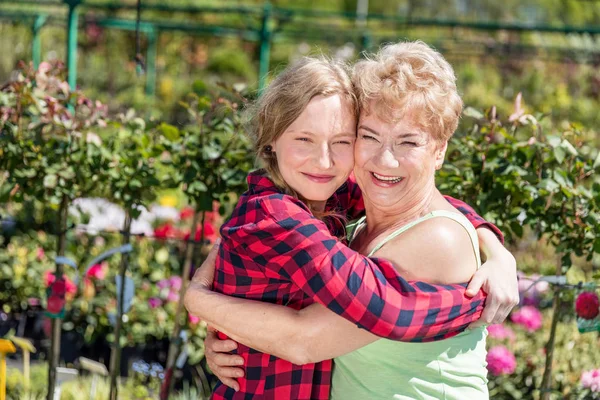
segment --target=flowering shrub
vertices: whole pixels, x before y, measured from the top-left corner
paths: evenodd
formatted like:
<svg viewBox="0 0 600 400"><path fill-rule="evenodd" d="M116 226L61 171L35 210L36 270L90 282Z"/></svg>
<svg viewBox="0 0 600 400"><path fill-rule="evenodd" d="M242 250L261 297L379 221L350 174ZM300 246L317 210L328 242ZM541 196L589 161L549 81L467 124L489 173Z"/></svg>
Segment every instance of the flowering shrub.
<svg viewBox="0 0 600 400"><path fill-rule="evenodd" d="M600 396L600 369L596 369L583 372L581 378L581 386L585 389L589 389L589 391L596 394L596 396Z"/></svg>
<svg viewBox="0 0 600 400"><path fill-rule="evenodd" d="M532 306L523 306L511 315L511 320L515 323L522 326L529 332L534 332L541 328L542 324L542 315L540 311L536 308Z"/></svg>
<svg viewBox="0 0 600 400"><path fill-rule="evenodd" d="M575 310L577 315L581 318L591 320L598 316L600 312L600 301L598 295L594 292L582 292L577 298L575 304Z"/></svg>
<svg viewBox="0 0 600 400"><path fill-rule="evenodd" d="M488 350L486 360L488 364L487 368L490 373L497 376L502 375L511 374L515 371L516 365L516 360L514 354L505 347L503 346L495 346Z"/></svg>

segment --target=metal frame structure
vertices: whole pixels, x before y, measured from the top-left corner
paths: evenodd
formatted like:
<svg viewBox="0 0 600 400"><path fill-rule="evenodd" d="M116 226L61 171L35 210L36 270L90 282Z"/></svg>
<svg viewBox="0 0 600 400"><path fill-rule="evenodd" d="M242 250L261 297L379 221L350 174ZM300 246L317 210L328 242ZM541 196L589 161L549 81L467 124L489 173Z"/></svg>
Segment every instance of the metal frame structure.
<svg viewBox="0 0 600 400"><path fill-rule="evenodd" d="M393 23L402 29L421 27L435 27L476 31L538 32L543 33L590 35L595 38L600 34L600 26L562 26L476 22L435 19L419 19L370 13L366 18L366 23L354 28L350 25L360 16L353 12L339 12L278 8L272 6L268 1L261 7L218 7L196 6L173 6L166 4L142 4L142 10L148 11L176 13L199 16L228 14L247 18L251 22L241 26L224 26L194 22L185 22L178 18L143 20L139 25L139 30L145 34L147 39L146 64L146 93L153 96L156 85L156 61L158 35L164 31L177 31L195 35L205 35L227 37L239 37L259 43L259 64L258 83L259 91L265 86L268 74L271 48L274 41L287 38L327 41L333 38L359 42L362 49L368 49L372 44L375 35L367 24ZM0 0L0 20L23 21L30 23L32 28L32 58L35 65L39 65L41 58L41 30L47 24L66 24L67 37L66 50L66 63L68 70L68 82L74 89L77 81L77 50L78 28L89 20L102 27L130 31L137 30L136 19L97 16L97 12L109 12L132 11L136 9L136 4L104 3L80 0L43 1L27 0ZM289 26L303 19L314 21L338 21L338 27L328 28L324 25L317 35L299 27ZM535 55L540 50L551 52L561 51L571 55L575 50L505 44L487 47L487 48L526 49ZM597 62L600 58L600 44L598 49L583 50L583 54ZM22 6L34 6L41 11L22 10Z"/></svg>

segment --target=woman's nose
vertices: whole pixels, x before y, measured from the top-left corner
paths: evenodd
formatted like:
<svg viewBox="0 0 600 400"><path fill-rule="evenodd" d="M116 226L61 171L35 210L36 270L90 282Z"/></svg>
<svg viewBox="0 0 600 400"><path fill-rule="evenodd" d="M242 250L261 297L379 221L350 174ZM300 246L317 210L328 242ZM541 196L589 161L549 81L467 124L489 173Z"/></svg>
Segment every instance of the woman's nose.
<svg viewBox="0 0 600 400"><path fill-rule="evenodd" d="M377 165L383 168L397 168L399 165L399 163L390 149L386 147L377 159Z"/></svg>

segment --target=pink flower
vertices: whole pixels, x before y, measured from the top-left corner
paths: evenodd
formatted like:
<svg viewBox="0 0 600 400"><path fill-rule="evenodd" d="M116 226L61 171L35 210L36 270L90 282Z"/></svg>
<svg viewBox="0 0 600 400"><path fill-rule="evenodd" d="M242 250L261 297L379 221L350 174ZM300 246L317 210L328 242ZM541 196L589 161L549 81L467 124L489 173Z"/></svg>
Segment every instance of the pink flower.
<svg viewBox="0 0 600 400"><path fill-rule="evenodd" d="M161 279L157 284L158 288L161 290L169 287L170 286L170 282L169 279Z"/></svg>
<svg viewBox="0 0 600 400"><path fill-rule="evenodd" d="M169 284L172 290L174 291L178 291L181 289L182 283L182 278L178 276L171 276L173 277L169 278Z"/></svg>
<svg viewBox="0 0 600 400"><path fill-rule="evenodd" d="M172 302L178 302L180 297L178 293L173 291L170 291L166 298L167 301Z"/></svg>
<svg viewBox="0 0 600 400"><path fill-rule="evenodd" d="M595 292L581 292L575 302L575 306L576 314L580 317L586 319L593 319L600 314L600 300L598 296Z"/></svg>
<svg viewBox="0 0 600 400"><path fill-rule="evenodd" d="M106 271L103 264L94 264L86 273L87 278L92 278L98 280L102 280L104 279L106 275Z"/></svg>
<svg viewBox="0 0 600 400"><path fill-rule="evenodd" d="M496 339L502 340L506 339L515 340L515 335L511 328L505 326L501 324L495 324L494 325L490 325L487 329L490 337Z"/></svg>
<svg viewBox="0 0 600 400"><path fill-rule="evenodd" d="M65 281L65 290L67 294L71 294L72 295L76 293L77 291L77 287L66 275L62 275ZM46 287L48 287L52 285L55 281L56 280L55 276L53 272L49 270L47 270L44 274L44 282Z"/></svg>
<svg viewBox="0 0 600 400"><path fill-rule="evenodd" d="M504 346L495 346L489 350L487 355L486 360L488 364L487 368L492 374L497 376L507 374L511 374L515 371L516 365L516 359L513 353Z"/></svg>
<svg viewBox="0 0 600 400"><path fill-rule="evenodd" d="M522 326L531 333L539 329L542 325L542 315L540 311L536 308L532 306L522 306L518 311L514 312L511 316L511 321L517 324Z"/></svg>
<svg viewBox="0 0 600 400"><path fill-rule="evenodd" d="M148 305L149 303L150 308L154 309L161 306L162 305L162 301L158 298L153 297L148 300Z"/></svg>
<svg viewBox="0 0 600 400"><path fill-rule="evenodd" d="M36 256L38 260L39 261L40 261L44 258L45 254L44 249L42 247L38 247L37 250Z"/></svg>
<svg viewBox="0 0 600 400"><path fill-rule="evenodd" d="M600 369L593 369L595 370L586 371L582 373L581 378L581 385L585 388L589 388L593 392L600 392Z"/></svg>
<svg viewBox="0 0 600 400"><path fill-rule="evenodd" d="M201 319L191 314L189 314L189 322L194 325L199 323Z"/></svg>
<svg viewBox="0 0 600 400"><path fill-rule="evenodd" d="M535 305L539 304L540 299L544 293L545 293L549 290L549 286L548 282L542 281L538 282L534 284L541 276L537 274L533 274L530 276L525 276L522 272L518 271L518 288L520 295L521 305Z"/></svg>

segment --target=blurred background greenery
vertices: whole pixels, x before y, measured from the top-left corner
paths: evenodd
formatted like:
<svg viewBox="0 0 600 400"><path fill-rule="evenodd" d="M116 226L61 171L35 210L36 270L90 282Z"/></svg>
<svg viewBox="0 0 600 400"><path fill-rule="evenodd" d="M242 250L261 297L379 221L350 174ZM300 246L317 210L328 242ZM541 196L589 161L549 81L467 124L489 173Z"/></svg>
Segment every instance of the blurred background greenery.
<svg viewBox="0 0 600 400"><path fill-rule="evenodd" d="M235 98L231 86L251 99L258 94L259 86L299 56L322 53L351 63L386 42L420 39L440 50L457 71L459 89L468 108L439 179L445 191L470 202L487 218L499 224L507 234L522 275L553 275L567 253L573 266L564 270L570 283L600 280L600 260L589 248L600 254L600 241L597 234L600 181L597 177L600 111L600 1L592 0L442 0L224 1L142 1L139 48L146 69L141 73L136 62L136 1L93 0L78 5L77 85L88 98L107 104L111 118L130 120L132 138L152 137L157 131L174 143L194 123L188 106L190 92L197 98ZM156 200L143 202L146 209L134 229L152 238L136 237L129 261L137 290L120 339L124 352L121 373L132 376L122 391L122 398L156 398L160 377L147 377L133 363L138 360L164 365L174 324L187 238L192 227L189 192L166 185L154 187ZM0 334L30 332L41 350L48 347L49 325L43 315L46 288L55 264L57 241L48 228L56 217L56 207L42 199L13 200L0 205L0 214L14 218L3 226L0 249ZM0 83L15 78L19 60L33 61L35 30L39 33L39 61L66 60L68 5L57 0L0 0ZM115 257L100 264L71 292L63 325L62 363L69 365L82 355L106 362L115 337L110 317L116 306L114 276L121 258ZM529 322L541 323L534 329L514 319L505 324L512 334L490 333L490 348L505 346L509 352L497 351L499 362L516 355L512 368L489 375L492 398L538 398L552 315L552 292L534 287L535 299L527 301L526 284L521 290L522 302L516 313L531 305L540 310ZM572 303L578 291L566 290L554 311L560 311L554 367L553 398L599 396L581 383L582 372L600 368L599 335L578 333ZM70 207L69 223L86 225L88 230L69 230L65 253L80 264L121 243L122 210L103 199L78 199ZM213 381L203 359L205 326L194 317L185 315L182 323L189 334L188 361L178 381L180 390L193 381L188 398L197 398ZM212 242L237 197L223 188L206 224L196 229ZM546 226L546 232L585 232L585 239L571 238L567 249L552 233L540 236L534 220L523 223L522 211L540 221L553 221L560 229ZM577 212L561 205L574 198L583 199L589 209L589 222L562 223ZM19 373L12 371L12 392L15 400L24 393ZM75 398L91 382L84 381L65 389L65 398ZM93 127L88 134L98 133L106 146L113 131ZM45 390L44 367L37 370L40 394ZM94 196L109 198L104 188L95 188ZM522 127L508 116L527 116ZM534 178L541 174L550 178L541 183ZM114 143L113 154L126 152ZM206 246L197 249L199 259L206 251ZM542 153L544 162L536 165L537 155ZM69 270L66 276L75 281L75 274ZM535 196L549 201L540 205ZM545 181L557 181L551 189ZM63 129L57 121L48 124ZM169 154L180 154L174 146Z"/></svg>

